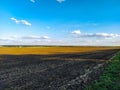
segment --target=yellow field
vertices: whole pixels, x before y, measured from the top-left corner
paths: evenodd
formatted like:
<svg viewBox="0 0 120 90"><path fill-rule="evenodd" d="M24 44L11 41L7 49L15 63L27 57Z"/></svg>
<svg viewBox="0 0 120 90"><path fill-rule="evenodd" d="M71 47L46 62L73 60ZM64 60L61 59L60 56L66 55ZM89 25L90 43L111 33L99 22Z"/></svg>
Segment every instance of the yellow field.
<svg viewBox="0 0 120 90"><path fill-rule="evenodd" d="M41 55L48 54L61 54L64 53L62 54L67 53L74 53L83 52L87 52L99 50L113 49L113 47L20 47L22 48L16 47L0 47L0 54L13 54L11 55L15 54L13 55L27 54L43 54Z"/></svg>

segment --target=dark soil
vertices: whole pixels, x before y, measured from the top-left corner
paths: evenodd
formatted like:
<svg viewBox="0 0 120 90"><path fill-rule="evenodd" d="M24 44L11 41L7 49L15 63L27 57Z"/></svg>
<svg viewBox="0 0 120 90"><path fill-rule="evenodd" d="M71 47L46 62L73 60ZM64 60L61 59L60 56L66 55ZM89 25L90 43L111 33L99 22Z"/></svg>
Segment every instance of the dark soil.
<svg viewBox="0 0 120 90"><path fill-rule="evenodd" d="M83 88L87 85L88 85L94 80L98 78L102 73L107 62L106 61L110 59L115 53L119 51L120 50L116 49L114 50L108 50L100 51L85 53L64 54L52 55L0 55L0 90L83 90Z"/></svg>

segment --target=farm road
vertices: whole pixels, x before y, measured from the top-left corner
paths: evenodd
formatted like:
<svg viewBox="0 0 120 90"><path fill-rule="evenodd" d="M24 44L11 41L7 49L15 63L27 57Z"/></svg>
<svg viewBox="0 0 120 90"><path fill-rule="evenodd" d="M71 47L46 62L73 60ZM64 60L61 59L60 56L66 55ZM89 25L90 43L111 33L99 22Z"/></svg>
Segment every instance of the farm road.
<svg viewBox="0 0 120 90"><path fill-rule="evenodd" d="M81 90L85 87L83 86L90 84L91 81L99 77L99 76L102 72L106 63L113 55L119 51L118 49L113 49L115 50L108 50L100 51L85 53L64 54L50 55L0 55L0 90Z"/></svg>

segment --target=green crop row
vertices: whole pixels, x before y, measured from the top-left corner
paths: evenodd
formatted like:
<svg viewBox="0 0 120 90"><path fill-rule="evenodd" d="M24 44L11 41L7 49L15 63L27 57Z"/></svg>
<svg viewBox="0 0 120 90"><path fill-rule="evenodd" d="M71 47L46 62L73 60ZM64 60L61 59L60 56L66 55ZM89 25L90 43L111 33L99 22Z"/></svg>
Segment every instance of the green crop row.
<svg viewBox="0 0 120 90"><path fill-rule="evenodd" d="M114 58L113 58L108 66L104 71L103 75L99 78L99 80L94 81L91 86L86 87L85 90L120 90L120 51L119 54L118 52Z"/></svg>

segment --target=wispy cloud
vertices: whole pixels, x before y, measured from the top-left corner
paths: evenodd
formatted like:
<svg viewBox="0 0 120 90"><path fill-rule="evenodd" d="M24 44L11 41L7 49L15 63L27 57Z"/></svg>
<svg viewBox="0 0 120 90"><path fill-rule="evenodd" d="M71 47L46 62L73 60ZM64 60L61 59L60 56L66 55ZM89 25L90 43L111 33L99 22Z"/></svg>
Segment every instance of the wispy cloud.
<svg viewBox="0 0 120 90"><path fill-rule="evenodd" d="M13 45L29 45L27 44L32 45L39 45L44 44L42 45L47 45L47 43L51 42L51 38L48 36L39 36L35 35L27 36L20 36L12 35L14 36L10 36L6 38L2 37L0 37L0 43L1 41L0 45L2 45L4 43L10 45L10 44ZM39 43L38 44L38 42L39 42Z"/></svg>
<svg viewBox="0 0 120 90"><path fill-rule="evenodd" d="M58 3L62 3L66 1L64 0L56 0Z"/></svg>
<svg viewBox="0 0 120 90"><path fill-rule="evenodd" d="M22 24L27 26L31 26L32 24L25 20L19 20L13 17L11 18L9 18L17 24Z"/></svg>
<svg viewBox="0 0 120 90"><path fill-rule="evenodd" d="M81 31L79 30L75 30L70 33L74 34L81 34Z"/></svg>
<svg viewBox="0 0 120 90"><path fill-rule="evenodd" d="M21 20L21 23L28 26L31 26L32 24L25 20Z"/></svg>
<svg viewBox="0 0 120 90"><path fill-rule="evenodd" d="M115 38L109 39L98 39L100 40L96 39L91 39L93 38L85 39L79 39L79 36L76 40L75 37L73 40L72 38L68 39L59 40L54 38L52 40L50 37L46 36L13 36L5 38L0 38L0 40L1 44L0 42L1 46L4 42L5 44L18 45L29 45L27 44L32 45L108 45L106 46L111 45L120 45L120 40Z"/></svg>
<svg viewBox="0 0 120 90"><path fill-rule="evenodd" d="M21 23L20 22L20 21L13 17L11 18L9 18L17 24Z"/></svg>
<svg viewBox="0 0 120 90"><path fill-rule="evenodd" d="M71 33L75 36L73 37L79 38L83 37L84 38L113 38L120 37L120 35L118 34L114 34L110 33L112 34L106 33L80 33L80 31L74 31Z"/></svg>
<svg viewBox="0 0 120 90"><path fill-rule="evenodd" d="M25 39L40 39L42 37L38 36L23 36L18 38Z"/></svg>
<svg viewBox="0 0 120 90"><path fill-rule="evenodd" d="M49 39L51 37L47 36L38 36L32 35L30 36L23 36L19 37L15 36L11 36L11 38L16 39Z"/></svg>
<svg viewBox="0 0 120 90"><path fill-rule="evenodd" d="M35 0L29 0L33 3L35 3Z"/></svg>
<svg viewBox="0 0 120 90"><path fill-rule="evenodd" d="M49 39L51 37L46 36L42 36L41 39Z"/></svg>
<svg viewBox="0 0 120 90"><path fill-rule="evenodd" d="M9 38L0 38L0 41L13 41L15 39Z"/></svg>
<svg viewBox="0 0 120 90"><path fill-rule="evenodd" d="M80 37L91 37L104 38L114 38L120 36L120 35L116 34L112 34L104 33L89 33L87 34L81 34Z"/></svg>

